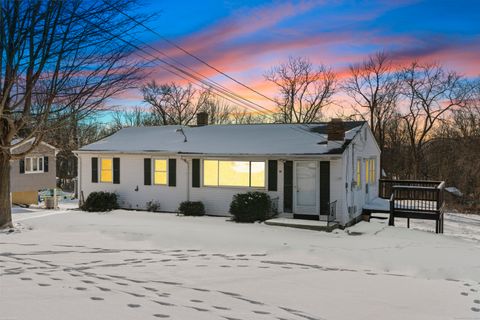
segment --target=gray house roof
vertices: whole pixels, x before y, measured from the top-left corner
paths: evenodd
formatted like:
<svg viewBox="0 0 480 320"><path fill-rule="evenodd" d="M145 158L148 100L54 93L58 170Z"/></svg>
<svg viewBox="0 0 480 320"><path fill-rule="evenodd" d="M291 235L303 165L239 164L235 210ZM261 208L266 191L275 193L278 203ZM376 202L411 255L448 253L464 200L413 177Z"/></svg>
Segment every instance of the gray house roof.
<svg viewBox="0 0 480 320"><path fill-rule="evenodd" d="M156 127L135 127L125 128L112 135L92 144L82 147L79 152L138 153L152 152L159 153L228 155L308 155L341 154L346 146L354 137L366 122L360 121L345 122L346 133L345 142L332 147L327 142L327 123L307 124L266 124L244 125L212 125L197 127L189 127L173 125ZM179 129L183 129L188 141L184 143L184 137Z"/></svg>

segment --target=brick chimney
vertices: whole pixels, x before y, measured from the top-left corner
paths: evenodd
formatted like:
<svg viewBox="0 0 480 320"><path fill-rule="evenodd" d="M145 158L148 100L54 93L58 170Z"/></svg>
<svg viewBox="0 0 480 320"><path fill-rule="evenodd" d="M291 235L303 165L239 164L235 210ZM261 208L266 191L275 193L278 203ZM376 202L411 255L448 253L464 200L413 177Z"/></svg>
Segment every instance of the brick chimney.
<svg viewBox="0 0 480 320"><path fill-rule="evenodd" d="M341 119L337 118L333 118L327 125L328 145L330 147L338 148L342 146L344 142L345 138L345 128L344 123Z"/></svg>
<svg viewBox="0 0 480 320"><path fill-rule="evenodd" d="M207 112L198 112L196 116L197 116L197 126L204 126L208 125L208 119L209 117Z"/></svg>

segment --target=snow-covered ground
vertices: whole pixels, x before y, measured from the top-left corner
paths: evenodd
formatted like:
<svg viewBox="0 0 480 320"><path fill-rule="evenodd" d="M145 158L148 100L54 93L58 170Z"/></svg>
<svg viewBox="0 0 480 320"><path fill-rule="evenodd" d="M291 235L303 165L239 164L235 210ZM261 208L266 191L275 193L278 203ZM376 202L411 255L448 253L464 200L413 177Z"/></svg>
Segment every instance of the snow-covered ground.
<svg viewBox="0 0 480 320"><path fill-rule="evenodd" d="M0 235L0 319L146 319L167 318L184 320L191 319L293 319L480 319L480 217L448 214L445 226L446 235L437 235L431 232L386 226L384 221L362 222L351 228L330 233L255 224L237 224L220 217L179 217L174 215L120 210L104 214L67 210L49 211L17 208L13 218L23 226L20 232ZM433 231L432 224L412 223L414 227Z"/></svg>

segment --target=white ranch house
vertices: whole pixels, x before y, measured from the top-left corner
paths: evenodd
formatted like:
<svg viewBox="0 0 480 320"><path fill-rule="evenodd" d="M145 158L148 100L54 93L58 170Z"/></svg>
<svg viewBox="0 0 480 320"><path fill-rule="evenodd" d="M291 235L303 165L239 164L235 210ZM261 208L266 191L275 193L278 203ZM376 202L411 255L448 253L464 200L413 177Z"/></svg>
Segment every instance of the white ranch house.
<svg viewBox="0 0 480 320"><path fill-rule="evenodd" d="M93 191L106 191L118 193L120 207L131 209L145 209L149 201L159 201L162 211L175 212L182 201L203 201L208 215L228 216L230 202L235 194L253 190L267 192L275 201L282 216L304 219L319 219L323 215L328 215L330 206L334 204L336 211L336 221L344 226L354 222L361 216L364 204L378 196L378 184L380 151L367 122L359 122L334 120L328 123L306 124L211 125L188 127L183 126L137 127L126 128L102 140L84 147L76 152L79 163L79 189L84 199Z"/></svg>

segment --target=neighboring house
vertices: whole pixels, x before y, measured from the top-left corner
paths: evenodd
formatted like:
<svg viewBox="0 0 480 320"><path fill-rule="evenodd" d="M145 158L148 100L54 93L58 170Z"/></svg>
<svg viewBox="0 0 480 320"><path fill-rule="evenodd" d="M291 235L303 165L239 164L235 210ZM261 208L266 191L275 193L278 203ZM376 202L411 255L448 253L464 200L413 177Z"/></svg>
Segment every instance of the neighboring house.
<svg viewBox="0 0 480 320"><path fill-rule="evenodd" d="M208 215L228 215L230 202L235 194L253 190L266 192L277 202L279 212L295 218L319 219L319 215L328 215L330 204L336 205L336 220L342 225L347 225L360 217L364 203L378 195L378 182L380 151L367 122L344 122L336 119L330 123L307 124L210 125L192 127L174 126L125 128L109 137L84 147L76 152L79 163L79 189L85 199L93 191L106 191L118 193L121 208L145 209L148 201L159 201L162 211L176 211L182 201L203 201Z"/></svg>
<svg viewBox="0 0 480 320"><path fill-rule="evenodd" d="M29 205L32 204L38 204L38 190L56 188L56 148L44 142L42 142L23 158L19 160L12 160L10 172L11 182L10 188L12 196L12 203ZM25 142L14 147L12 147L11 152L13 155L21 153L29 149L34 139L30 139Z"/></svg>

